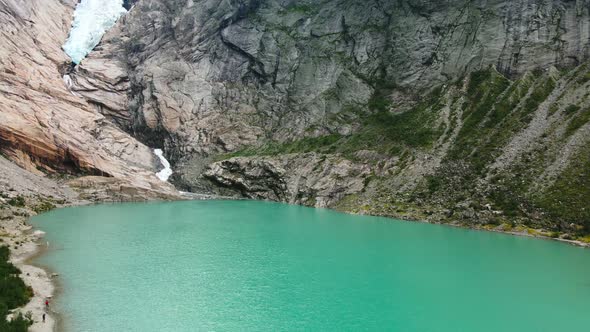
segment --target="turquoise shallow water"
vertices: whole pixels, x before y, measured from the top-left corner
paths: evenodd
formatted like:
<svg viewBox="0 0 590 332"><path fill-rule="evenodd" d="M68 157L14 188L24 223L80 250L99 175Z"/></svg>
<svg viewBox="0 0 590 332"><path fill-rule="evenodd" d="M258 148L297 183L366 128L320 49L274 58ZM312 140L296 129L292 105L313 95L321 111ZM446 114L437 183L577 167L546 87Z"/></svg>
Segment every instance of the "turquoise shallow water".
<svg viewBox="0 0 590 332"><path fill-rule="evenodd" d="M193 201L187 202L106 205L61 209L34 218L32 222L46 233L52 249L38 261L59 272L63 291L54 305L64 316L65 327L70 331L449 331L584 331L590 329L590 251L554 242L424 224L393 221L388 219L347 215L325 210L254 201Z"/></svg>

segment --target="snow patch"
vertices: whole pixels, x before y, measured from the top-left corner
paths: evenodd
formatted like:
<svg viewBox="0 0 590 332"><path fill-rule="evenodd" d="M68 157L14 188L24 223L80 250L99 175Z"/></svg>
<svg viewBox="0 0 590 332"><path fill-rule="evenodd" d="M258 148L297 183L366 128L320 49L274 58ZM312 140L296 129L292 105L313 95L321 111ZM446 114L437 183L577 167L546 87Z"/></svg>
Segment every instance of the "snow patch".
<svg viewBox="0 0 590 332"><path fill-rule="evenodd" d="M164 168L155 175L161 180L165 182L167 182L169 178L173 173L173 171L170 164L165 158L161 149L154 149L154 153L159 159Z"/></svg>
<svg viewBox="0 0 590 332"><path fill-rule="evenodd" d="M67 88L70 89L72 86L73 85L72 80L70 76L70 75L65 74L67 75L65 75L63 76L63 80Z"/></svg>
<svg viewBox="0 0 590 332"><path fill-rule="evenodd" d="M79 97L81 97L81 96L73 91L72 90L73 82L71 76L66 74L66 75L63 76L63 79L64 83L68 89L70 91L72 95Z"/></svg>
<svg viewBox="0 0 590 332"><path fill-rule="evenodd" d="M84 59L87 55L100 41L105 32L114 25L121 15L127 12L123 6L123 0L82 0L76 7L74 14L74 18L69 37L63 47L64 51L69 55L73 62L77 64Z"/></svg>

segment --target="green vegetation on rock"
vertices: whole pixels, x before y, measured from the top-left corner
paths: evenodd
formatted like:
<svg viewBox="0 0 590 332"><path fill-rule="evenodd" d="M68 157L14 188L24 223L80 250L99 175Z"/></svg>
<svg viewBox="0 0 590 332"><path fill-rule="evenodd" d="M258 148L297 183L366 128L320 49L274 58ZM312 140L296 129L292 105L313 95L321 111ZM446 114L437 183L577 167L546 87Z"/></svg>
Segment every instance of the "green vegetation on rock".
<svg viewBox="0 0 590 332"><path fill-rule="evenodd" d="M33 210L38 214L50 211L56 208L56 205L52 202L48 200L44 199L46 200L41 200L39 203L32 207Z"/></svg>
<svg viewBox="0 0 590 332"><path fill-rule="evenodd" d="M491 69L488 69L472 73L467 91L467 100L463 106L464 110L462 116L464 121L453 148L449 152L448 158L456 160L470 161L477 171L481 171L490 158L489 150L495 147L486 146L487 134L494 130L498 126L496 122L488 120L488 116L492 115L497 120L507 116L506 111L502 110L494 113L494 105L502 94L510 85L510 81L496 71Z"/></svg>
<svg viewBox="0 0 590 332"><path fill-rule="evenodd" d="M8 204L13 206L20 207L24 207L25 205L25 201L24 197L19 195L8 200Z"/></svg>
<svg viewBox="0 0 590 332"><path fill-rule="evenodd" d="M567 137L571 136L574 132L583 126L590 121L590 108L586 108L581 111L580 112L573 115L566 128L565 136ZM578 108L573 112L577 112L579 110L579 106Z"/></svg>
<svg viewBox="0 0 590 332"><path fill-rule="evenodd" d="M25 305L33 294L32 288L26 286L23 281L19 278L21 271L8 261L9 257L9 250L6 246L0 247L0 318L0 331L13 332L26 332L31 323L29 319L21 315L16 315L11 321L7 321L4 317L8 315L10 310Z"/></svg>
<svg viewBox="0 0 590 332"><path fill-rule="evenodd" d="M572 159L570 164L557 178L553 185L543 192L537 195L535 200L536 204L542 208L553 218L566 223L575 223L584 227L586 233L590 232L590 146L586 145L576 157Z"/></svg>
<svg viewBox="0 0 590 332"><path fill-rule="evenodd" d="M442 131L438 128L434 128L434 122L438 116L437 112L440 108L441 98L441 89L436 89L422 102L410 110L399 113L392 113L389 109L390 102L381 96L375 96L369 104L373 112L361 118L362 125L358 131L350 135L334 134L316 137L309 137L291 142L281 143L272 142L258 147L251 147L229 154L222 156L218 159L224 159L241 156L271 156L283 154L312 152L323 153L340 153L350 159L356 159L355 153L362 150L371 150L382 154L395 156L400 155L407 149L426 149L432 146L433 142L441 135Z"/></svg>
<svg viewBox="0 0 590 332"><path fill-rule="evenodd" d="M434 90L419 101L397 100L395 96L408 97L402 88L382 82L373 82L374 93L364 109L351 109L351 117L358 125L350 135L333 134L319 137L310 137L284 143L269 143L219 157L224 159L234 156L268 156L313 152L327 155L332 154L373 167L372 175L364 179L364 190L345 197L335 207L343 211L458 224L477 224L484 228L515 228L532 229L540 235L554 237L568 236L578 238L590 232L590 209L586 206L590 199L590 181L588 177L590 150L582 153L579 149L580 142L587 142L587 135L583 133L573 141L564 139L576 133L590 121L590 109L586 104L585 88L577 83L577 77L586 75L584 66L571 70L540 70L529 72L514 80L509 79L492 67L471 73L467 78ZM571 143L579 157L564 170L557 167L563 145Z"/></svg>

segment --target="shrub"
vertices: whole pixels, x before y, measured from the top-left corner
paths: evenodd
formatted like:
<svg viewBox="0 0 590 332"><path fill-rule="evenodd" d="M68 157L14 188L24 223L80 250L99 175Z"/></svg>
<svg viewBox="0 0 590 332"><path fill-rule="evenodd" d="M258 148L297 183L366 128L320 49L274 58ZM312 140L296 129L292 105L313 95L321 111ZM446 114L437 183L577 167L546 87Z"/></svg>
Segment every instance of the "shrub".
<svg viewBox="0 0 590 332"><path fill-rule="evenodd" d="M19 196L11 198L8 202L9 205L20 207L24 207L25 205L25 201L24 197L19 195Z"/></svg>
<svg viewBox="0 0 590 332"><path fill-rule="evenodd" d="M379 111L383 112L388 111L391 106L391 101L385 96L377 94L374 94L369 101L368 105L370 109Z"/></svg>
<svg viewBox="0 0 590 332"><path fill-rule="evenodd" d="M562 172L558 175L554 183L548 188L542 192L537 194L536 201L536 205L546 211L549 217L559 221L581 225L581 234L590 234L590 209L588 205L590 198L590 146L585 146Z"/></svg>
<svg viewBox="0 0 590 332"><path fill-rule="evenodd" d="M577 130L583 126L588 122L590 121L590 108L587 108L572 118L568 124L566 130L565 134L566 136L567 137L571 135Z"/></svg>
<svg viewBox="0 0 590 332"><path fill-rule="evenodd" d="M588 72L583 75L583 76L578 79L578 83L580 84L584 84L589 81L590 81L590 72Z"/></svg>
<svg viewBox="0 0 590 332"><path fill-rule="evenodd" d="M305 14L311 14L316 10L312 4L300 4L292 3L291 5L287 6L286 10L289 12Z"/></svg>
<svg viewBox="0 0 590 332"><path fill-rule="evenodd" d="M0 249L0 331L4 331L25 332L31 324L31 320L26 317L19 314L9 322L5 318L11 310L24 305L28 302L33 293L31 288L26 286L22 280L17 276L22 272L8 261L9 257L9 248L3 245Z"/></svg>
<svg viewBox="0 0 590 332"><path fill-rule="evenodd" d="M56 206L52 203L48 201L44 201L33 207L33 209L34 211L39 214L45 212L51 211L51 210L55 209Z"/></svg>
<svg viewBox="0 0 590 332"><path fill-rule="evenodd" d="M570 115L576 112L580 109L580 106L572 104L569 104L565 109L565 113L568 115Z"/></svg>
<svg viewBox="0 0 590 332"><path fill-rule="evenodd" d="M435 176L428 176L426 177L427 181L428 190L430 193L434 193L436 192L441 188L443 184L443 179L442 181L441 177Z"/></svg>

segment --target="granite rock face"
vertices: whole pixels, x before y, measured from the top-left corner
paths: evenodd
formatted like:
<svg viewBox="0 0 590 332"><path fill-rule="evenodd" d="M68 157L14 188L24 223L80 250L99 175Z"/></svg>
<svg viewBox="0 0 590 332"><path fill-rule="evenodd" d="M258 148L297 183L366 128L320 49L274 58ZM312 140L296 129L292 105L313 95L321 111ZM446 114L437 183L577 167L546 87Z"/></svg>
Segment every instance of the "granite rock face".
<svg viewBox="0 0 590 332"><path fill-rule="evenodd" d="M173 194L173 187L160 181L152 174L156 171L157 163L150 149L106 119L82 98L68 90L69 80L64 75L68 59L61 47L69 29L75 1L34 1L18 2L9 0L0 2L1 37L0 58L0 151L24 168L34 173L81 173L118 178L131 185L168 194Z"/></svg>
<svg viewBox="0 0 590 332"><path fill-rule="evenodd" d="M257 199L265 199L324 208L333 206L344 197L361 192L365 185L364 181L370 174L370 166L356 163L334 156L328 157L314 153L299 155L284 155L277 158L266 157L248 158L238 157L211 164L205 172L204 176L220 186L238 190L242 196Z"/></svg>
<svg viewBox="0 0 590 332"><path fill-rule="evenodd" d="M590 231L590 218L582 206L587 197L585 146L589 143L586 87L590 41L590 0L451 0L447 1L411 0L329 0L307 1L271 0L141 0L105 37L97 49L72 72L72 89L120 127L146 144L163 148L176 170L175 180L183 189L232 192L242 196L337 208L347 211L444 222L451 221L485 224L514 222L575 232L585 223Z"/></svg>
<svg viewBox="0 0 590 332"><path fill-rule="evenodd" d="M148 143L155 137L165 140L163 147L174 162L193 154L207 155L230 151L268 139L282 141L334 133L346 134L355 130L359 111L363 112L376 89L402 87L418 92L455 80L472 71L494 65L501 73L513 78L535 68L578 65L588 57L590 32L589 2L585 0L569 1L494 0L490 1L341 0L333 1L242 0L238 1L204 0L141 0L130 12L104 39L98 50L82 63L75 74L76 90L91 102L99 104L102 112Z"/></svg>
<svg viewBox="0 0 590 332"><path fill-rule="evenodd" d="M554 236L589 233L590 229L590 211L587 207L590 191L590 64L584 64L568 70L550 69L526 73L517 79L510 80L493 68L473 72L463 81L437 89L404 113L378 112L364 119L359 130L349 135L331 135L252 147L219 157L205 169L203 177L242 196L334 208L349 212L445 223L450 222L491 229L498 227L504 231L514 228L530 227L545 230L542 234ZM185 173L190 182L198 183L198 170Z"/></svg>

